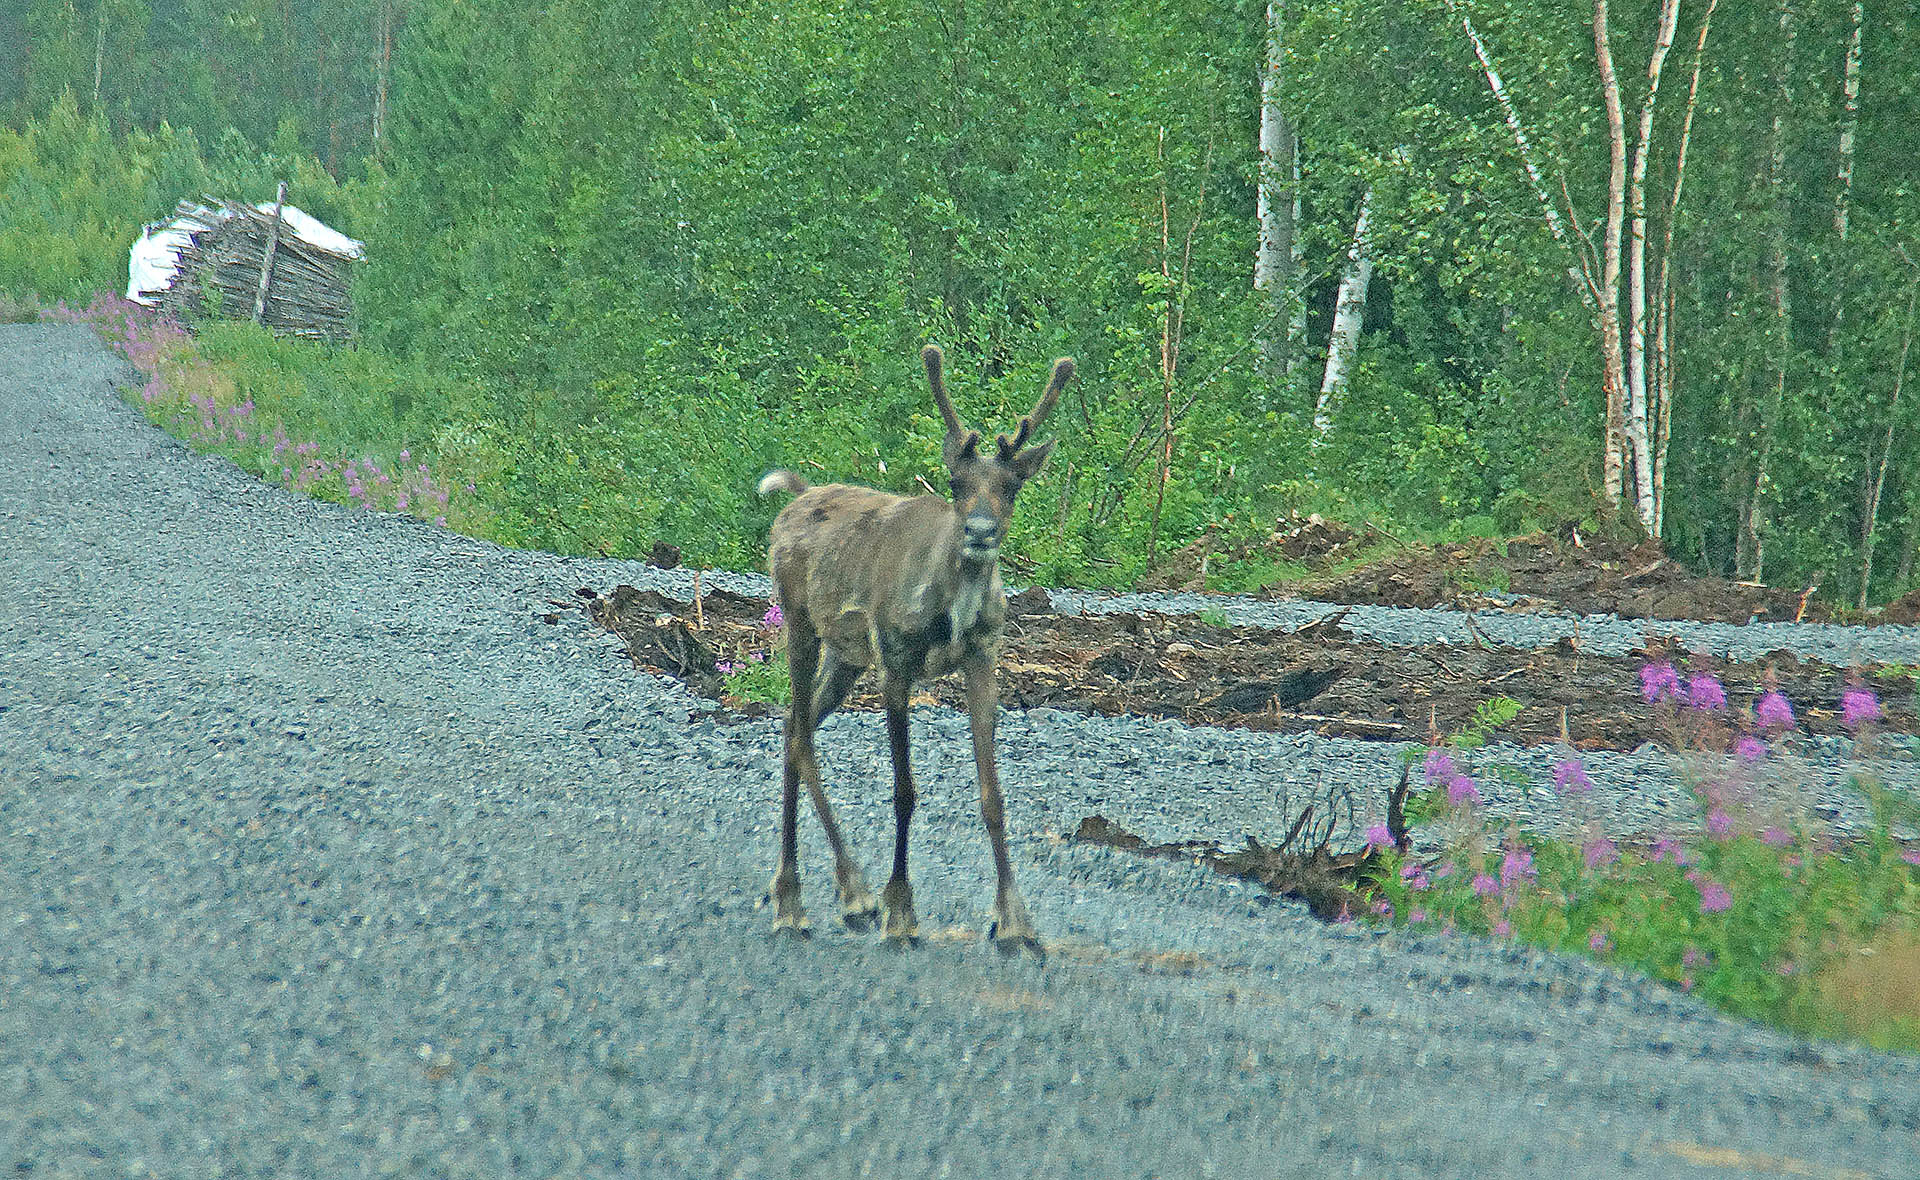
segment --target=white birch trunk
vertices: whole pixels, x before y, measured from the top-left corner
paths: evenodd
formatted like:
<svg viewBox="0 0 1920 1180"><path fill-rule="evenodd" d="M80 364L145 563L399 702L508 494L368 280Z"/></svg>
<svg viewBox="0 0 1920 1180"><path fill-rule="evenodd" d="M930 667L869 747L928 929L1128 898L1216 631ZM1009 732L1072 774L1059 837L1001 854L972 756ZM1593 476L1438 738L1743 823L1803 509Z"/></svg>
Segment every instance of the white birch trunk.
<svg viewBox="0 0 1920 1180"><path fill-rule="evenodd" d="M1771 449L1784 402L1792 317L1787 272L1786 112L1791 107L1796 29L1789 0L1780 0L1778 9L1782 43L1777 93L1768 144L1767 185L1775 219L1770 234L1769 261L1773 322L1769 348L1772 373L1760 417L1750 509L1747 514L1748 543L1751 556L1750 580L1761 581L1764 577L1765 543L1767 539Z"/></svg>
<svg viewBox="0 0 1920 1180"><path fill-rule="evenodd" d="M1331 427L1333 402L1345 386L1357 348L1373 266L1368 245L1372 192L1370 187L1363 195L1345 270L1338 294L1321 389L1314 414L1314 445L1323 442Z"/></svg>
<svg viewBox="0 0 1920 1180"><path fill-rule="evenodd" d="M1685 171L1693 122L1696 113L1705 46L1718 0L1709 0L1698 34L1689 89L1674 166L1674 184L1666 212L1663 238L1659 259L1659 277L1654 304L1658 318L1651 369L1655 380L1650 394L1657 423L1653 456L1654 478L1654 535L1661 535L1664 523L1664 485L1672 408L1675 392L1671 350L1673 337L1672 322L1676 301L1671 295L1671 281L1674 234L1683 191Z"/></svg>
<svg viewBox="0 0 1920 1180"><path fill-rule="evenodd" d="M1842 276L1834 285L1832 313L1829 328L1829 353L1837 365L1839 359L1840 333L1843 324L1846 292L1845 270L1848 264L1846 249L1850 223L1850 201L1854 167L1855 145L1859 106L1861 51L1864 15L1862 2L1851 5L1849 40L1843 68L1843 96L1844 112L1837 144L1837 183L1833 225Z"/></svg>
<svg viewBox="0 0 1920 1180"><path fill-rule="evenodd" d="M1255 345L1262 370L1271 377L1280 373L1292 342L1287 332L1294 322L1287 305L1293 301L1297 167L1293 131L1281 107L1284 30L1279 2L1268 3L1265 69L1262 74L1259 137L1260 170L1256 196L1256 213L1259 231L1254 270L1254 289L1266 293L1268 314Z"/></svg>
<svg viewBox="0 0 1920 1180"><path fill-rule="evenodd" d="M1618 506L1624 492L1625 410L1625 370L1619 308L1619 285L1626 171L1626 153L1624 119L1617 78L1612 62L1606 0L1596 0L1593 19L1595 50L1607 116L1610 157L1607 216L1602 247L1602 272L1597 292L1603 381L1606 403L1606 435L1603 456L1603 486L1609 505Z"/></svg>
<svg viewBox="0 0 1920 1180"><path fill-rule="evenodd" d="M1543 219L1552 237L1570 251L1574 250L1559 211L1554 202L1514 103L1486 45L1473 25L1470 15L1461 11L1456 0L1446 0L1449 11L1460 18L1462 26L1512 136L1530 187L1541 207ZM1594 306L1593 282L1578 263L1568 266L1569 284L1589 308Z"/></svg>
<svg viewBox="0 0 1920 1180"><path fill-rule="evenodd" d="M1626 354L1627 399L1626 412L1626 436L1633 462L1636 513L1650 536L1657 536L1652 448L1650 435L1647 371L1647 307L1645 178L1650 154L1656 104L1661 73L1677 27L1680 0L1663 0L1654 47L1649 59L1646 88L1639 112L1639 122L1626 200L1630 216L1627 269L1628 316Z"/></svg>

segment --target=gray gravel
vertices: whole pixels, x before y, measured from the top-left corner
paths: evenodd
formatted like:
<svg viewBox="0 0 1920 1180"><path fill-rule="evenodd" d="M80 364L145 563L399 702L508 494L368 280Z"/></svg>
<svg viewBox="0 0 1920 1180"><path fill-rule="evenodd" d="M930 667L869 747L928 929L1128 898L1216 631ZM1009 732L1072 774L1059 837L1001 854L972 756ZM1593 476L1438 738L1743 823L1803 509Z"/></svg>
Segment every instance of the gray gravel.
<svg viewBox="0 0 1920 1180"><path fill-rule="evenodd" d="M1206 871L1048 840L1092 810L1154 836L1270 832L1287 788L1390 773L1390 749L1037 711L1002 722L1017 870L1052 957L1005 962L979 942L991 879L958 717L926 710L913 718L922 796L914 853L923 929L960 931L905 954L830 927L830 877L816 823L803 823L803 867L819 933L803 945L772 939L755 904L772 862L777 725L718 723L676 685L640 675L574 611L552 626L538 617L578 586L672 581L637 566L508 551L409 520L306 501L183 450L115 397L122 366L75 326L0 326L0 928L0 1168L31 1176L1171 1176L1912 1175L1920 1138L1920 1061L1775 1034L1606 967L1482 941L1336 929ZM888 817L879 724L842 715L822 738L829 784L877 875ZM1632 754L1608 796L1669 798L1670 770ZM1517 792L1505 805L1532 818L1545 804Z"/></svg>

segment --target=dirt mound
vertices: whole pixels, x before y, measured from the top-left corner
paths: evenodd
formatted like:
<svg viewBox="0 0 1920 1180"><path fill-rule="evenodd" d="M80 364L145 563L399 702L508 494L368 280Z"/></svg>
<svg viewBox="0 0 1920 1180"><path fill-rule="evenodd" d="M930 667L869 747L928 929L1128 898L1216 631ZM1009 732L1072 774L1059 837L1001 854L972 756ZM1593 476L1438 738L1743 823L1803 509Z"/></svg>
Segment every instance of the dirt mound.
<svg viewBox="0 0 1920 1180"><path fill-rule="evenodd" d="M1215 625L1195 616L1051 614L1030 597L1008 623L1000 677L1001 698L1009 706L1170 717L1196 724L1418 742L1464 729L1492 696L1511 697L1521 708L1499 736L1522 743L1566 740L1581 748L1630 749L1649 741L1675 742L1673 710L1650 708L1641 697L1640 669L1650 659L1668 659L1668 643L1627 657L1596 656L1568 640L1536 651L1489 645L1404 648L1354 638L1334 615L1297 632ZM779 637L763 625L767 601L710 590L698 615L691 606L622 585L607 598L582 590L583 606L599 624L622 637L635 664L683 679L692 689L744 715L765 715L769 707L729 697L720 664L738 667L769 656ZM1759 661L1733 663L1696 656L1683 662L1686 671L1716 674L1737 709L1774 686L1796 703L1801 729L1821 734L1845 731L1834 705L1847 678L1859 676L1882 696L1888 730L1915 733L1910 681L1875 669L1840 670L1777 652ZM952 677L932 684L915 699L963 707L962 686ZM868 682L849 699L851 707L873 709L880 704Z"/></svg>
<svg viewBox="0 0 1920 1180"><path fill-rule="evenodd" d="M1562 536L1538 533L1498 542L1482 540L1433 546L1408 547L1359 568L1269 590L1268 594L1335 602L1407 606L1557 610L1643 619L1683 619L1743 624L1752 621L1827 621L1832 609L1809 589L1774 587L1699 575L1664 554L1656 542L1629 543L1585 536L1570 529Z"/></svg>

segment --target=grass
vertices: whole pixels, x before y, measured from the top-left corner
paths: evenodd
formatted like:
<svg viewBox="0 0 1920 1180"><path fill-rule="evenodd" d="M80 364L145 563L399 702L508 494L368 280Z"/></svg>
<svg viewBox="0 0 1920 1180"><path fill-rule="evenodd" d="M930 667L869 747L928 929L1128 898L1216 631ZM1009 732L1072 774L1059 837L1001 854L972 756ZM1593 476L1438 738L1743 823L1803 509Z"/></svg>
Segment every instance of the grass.
<svg viewBox="0 0 1920 1180"><path fill-rule="evenodd" d="M102 294L84 309L61 304L32 309L39 319L89 324L140 373L141 383L126 390L127 399L157 425L201 451L220 454L262 479L320 499L377 510L405 513L469 535L490 536L492 520L471 471L463 471L457 455L434 454L430 444L393 437L397 417L356 403L378 384L373 373L332 383L307 378L307 353L320 347L278 340L252 325L217 324L196 338L162 316L117 296ZM386 422L383 443L366 445L368 419Z"/></svg>
<svg viewBox="0 0 1920 1180"><path fill-rule="evenodd" d="M723 678L723 695L744 702L755 702L785 707L791 700L791 681L783 637L784 617L778 605L771 605L763 618L757 640L743 643L717 664Z"/></svg>
<svg viewBox="0 0 1920 1180"><path fill-rule="evenodd" d="M1701 805L1701 826L1619 844L1605 835L1591 809L1586 837L1577 842L1554 841L1490 823L1463 764L1472 741L1429 750L1422 770L1428 789L1409 807L1410 819L1441 840L1438 853L1408 854L1395 850L1383 824L1367 835L1381 855L1369 920L1405 927L1469 932L1618 963L1699 996L1729 1012L1811 1035L1920 1052L1920 848L1904 846L1892 832L1920 828L1920 804L1865 777L1852 780L1871 808L1874 824L1866 835L1845 835L1813 816L1797 778L1799 741L1788 702L1769 692L1741 714L1729 709L1719 683L1704 675L1681 681L1671 665L1655 664L1642 677L1649 703L1668 724L1678 768ZM1872 744L1877 701L1857 687L1840 698L1860 748ZM1581 808L1592 792L1583 764L1569 756L1556 767L1555 789Z"/></svg>

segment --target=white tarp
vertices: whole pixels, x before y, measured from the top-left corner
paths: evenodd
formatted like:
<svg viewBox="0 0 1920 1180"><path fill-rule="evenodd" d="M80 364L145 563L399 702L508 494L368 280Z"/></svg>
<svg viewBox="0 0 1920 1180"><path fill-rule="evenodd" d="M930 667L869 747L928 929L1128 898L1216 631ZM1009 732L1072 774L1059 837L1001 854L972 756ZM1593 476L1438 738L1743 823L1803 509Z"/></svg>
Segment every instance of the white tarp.
<svg viewBox="0 0 1920 1180"><path fill-rule="evenodd" d="M183 204L181 211L165 222L146 225L130 251L127 299L149 306L159 303L159 294L169 288L177 277L180 252L190 245L193 234L216 225L231 215L224 210ZM356 260L364 258L364 244L337 231L290 204L280 210L286 233L322 250ZM270 216L275 205L267 200L253 207Z"/></svg>

